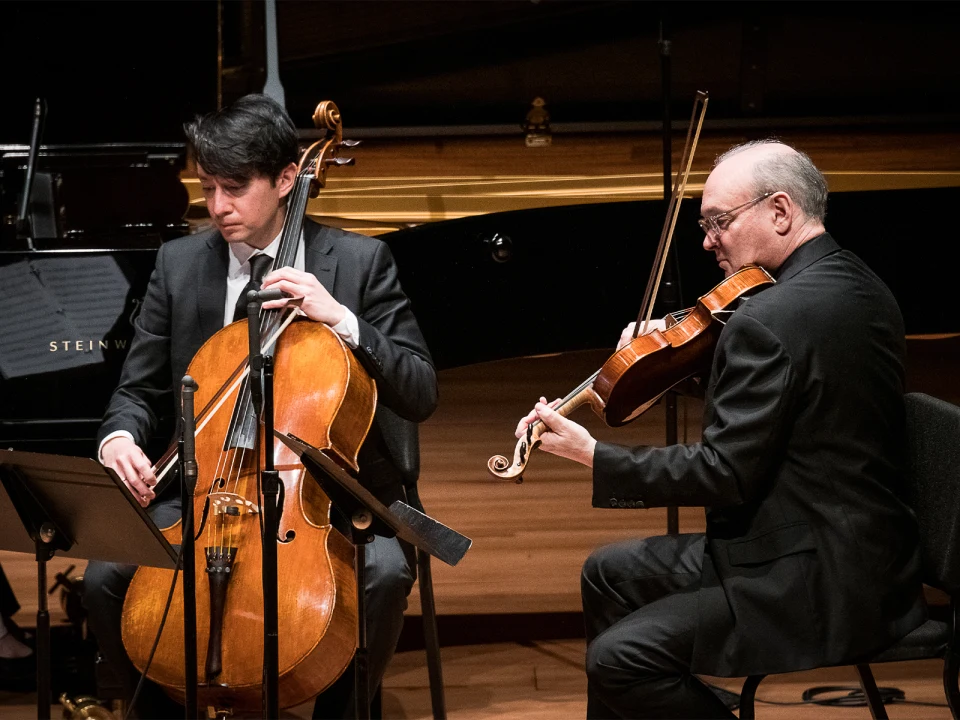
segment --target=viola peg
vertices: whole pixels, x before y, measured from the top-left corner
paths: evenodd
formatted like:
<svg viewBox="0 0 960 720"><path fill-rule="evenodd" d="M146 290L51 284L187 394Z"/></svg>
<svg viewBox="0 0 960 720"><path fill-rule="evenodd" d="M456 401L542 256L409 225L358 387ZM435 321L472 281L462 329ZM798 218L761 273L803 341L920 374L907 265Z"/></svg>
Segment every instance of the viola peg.
<svg viewBox="0 0 960 720"><path fill-rule="evenodd" d="M339 167L341 166L354 165L356 159L352 158L330 157L332 158L325 158L323 162L327 165L334 165Z"/></svg>
<svg viewBox="0 0 960 720"><path fill-rule="evenodd" d="M355 147L359 145L363 141L357 140L343 140L338 144L342 147Z"/></svg>

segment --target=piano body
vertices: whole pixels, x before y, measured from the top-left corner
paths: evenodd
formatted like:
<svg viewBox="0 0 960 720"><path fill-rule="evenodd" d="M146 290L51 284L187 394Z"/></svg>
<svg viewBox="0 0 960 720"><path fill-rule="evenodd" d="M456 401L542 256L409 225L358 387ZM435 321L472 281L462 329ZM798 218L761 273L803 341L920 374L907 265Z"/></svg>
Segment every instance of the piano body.
<svg viewBox="0 0 960 720"><path fill-rule="evenodd" d="M138 311L161 242L187 233L187 193L179 178L186 155L183 143L149 146L128 144L42 147L39 152L28 214L28 234L19 233L15 220L22 195L29 148L25 146L0 146L0 211L5 220L0 235L0 447L95 457L94 440L106 403L117 381L133 332L132 322Z"/></svg>
<svg viewBox="0 0 960 720"><path fill-rule="evenodd" d="M664 4L605 2L533 3L291 2L278 3L280 74L292 118L305 129L316 102L330 97L341 107L346 137L360 139L355 167L336 170L307 212L318 220L381 238L389 244L441 374L441 408L422 428L422 497L431 514L477 540L469 556L455 569L434 569L440 614L575 613L579 608L578 575L583 557L599 543L665 531L664 511L613 512L591 509L589 471L545 454L533 458L524 486L490 482L485 469L489 455L513 451L515 422L540 395L562 396L598 367L639 305L663 219L659 21L665 20L672 43L671 115L675 169L695 90L709 90L712 101L676 232L681 302L687 306L721 279L696 225L699 191L716 154L735 142L775 135L806 150L826 173L832 192L826 224L841 243L858 253L891 286L905 314L910 341L909 386L960 403L955 367L960 356L960 322L952 309L955 272L942 258L953 253L952 211L960 199L960 99L939 89L960 81L955 22L926 4L874 6L869 18L837 4L778 4L758 19L746 5L701 6L683 17ZM142 162L126 162L89 202L73 194L84 181L66 171L68 160L96 175L99 149L41 152L44 172L60 176L64 215L30 248L5 229L0 244L0 441L5 446L90 456L99 416L114 384L156 249L165 238L206 222L199 186L182 151L163 143L139 146ZM207 54L140 59L162 92L148 102L180 104L179 122L264 86L263 4L245 1L221 4L222 45L216 48L216 19L207 7L190 26ZM656 407L632 425L614 432L582 411L579 418L600 437L622 443L664 443L662 408ZM4 150L4 215L21 191L23 146ZM153 137L179 143L179 127L167 114L162 124L116 127L117 141ZM183 204L162 214L150 210L159 191L132 179L144 171ZM698 439L700 403L689 397L681 409L681 441ZM195 4L164 4L156 17L186 25ZM169 84L162 64L178 62L188 103ZM702 511L682 511L681 531L702 528ZM116 5L113 31L142 26ZM0 141L24 141L27 130L0 124ZM87 124L88 142L107 142L107 123ZM547 123L527 120L536 97L546 100ZM23 118L36 92L20 77ZM128 216L111 215L126 188ZM64 57L72 47L63 31Z"/></svg>

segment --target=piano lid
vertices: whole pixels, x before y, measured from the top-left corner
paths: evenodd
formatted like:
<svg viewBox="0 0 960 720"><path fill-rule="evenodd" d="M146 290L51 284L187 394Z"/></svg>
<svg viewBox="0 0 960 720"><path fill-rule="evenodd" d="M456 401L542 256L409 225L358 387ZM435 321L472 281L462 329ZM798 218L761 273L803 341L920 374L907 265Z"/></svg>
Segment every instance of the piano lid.
<svg viewBox="0 0 960 720"><path fill-rule="evenodd" d="M34 248L62 251L105 248L158 247L162 240L186 234L188 226L184 219L188 208L188 193L179 178L186 161L185 143L131 144L97 144L41 146L37 159L29 210L31 234ZM0 251L22 249L23 243L17 239L16 217L24 187L29 148L21 145L0 145L0 215L4 219L0 231Z"/></svg>
<svg viewBox="0 0 960 720"><path fill-rule="evenodd" d="M663 219L663 202L622 202L514 211L428 224L383 235L397 261L402 283L439 369L513 357L612 347L625 324L636 318ZM827 228L840 245L856 253L890 288L901 307L908 334L960 333L960 321L952 310L955 268L950 263L932 260L949 255L953 245L938 213L912 212L910 208L955 207L960 200L960 188L838 193L829 199ZM700 205L695 201L682 204L673 244L679 258L680 307L688 307L723 278L712 254L702 250L703 235L696 223ZM664 306L665 289L653 314L658 318L677 308Z"/></svg>

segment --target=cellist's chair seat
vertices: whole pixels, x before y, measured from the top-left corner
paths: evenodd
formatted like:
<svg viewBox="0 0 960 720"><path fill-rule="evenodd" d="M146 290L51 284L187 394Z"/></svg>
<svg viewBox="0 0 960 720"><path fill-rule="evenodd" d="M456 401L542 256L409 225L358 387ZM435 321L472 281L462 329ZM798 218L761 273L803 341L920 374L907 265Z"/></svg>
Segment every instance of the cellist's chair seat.
<svg viewBox="0 0 960 720"><path fill-rule="evenodd" d="M907 470L905 480L906 500L915 513L919 524L922 574L925 583L946 593L950 601L950 615L945 619L933 617L891 646L867 658L855 666L873 719L887 719L886 710L870 669L870 664L932 659L943 659L942 679L945 697L953 718L960 719L960 407L920 393L906 394ZM740 700L740 719L753 719L755 692L764 675L746 678Z"/></svg>

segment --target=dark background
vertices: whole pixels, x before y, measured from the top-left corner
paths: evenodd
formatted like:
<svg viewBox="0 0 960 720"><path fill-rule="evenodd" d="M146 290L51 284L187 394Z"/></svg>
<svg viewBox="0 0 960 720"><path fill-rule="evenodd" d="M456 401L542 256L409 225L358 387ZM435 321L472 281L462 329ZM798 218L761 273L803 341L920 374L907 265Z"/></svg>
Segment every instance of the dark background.
<svg viewBox="0 0 960 720"><path fill-rule="evenodd" d="M44 97L49 105L43 144L183 141L181 124L195 114L216 108L217 5L213 2L19 2L0 2L0 62L3 68L4 87L0 128L0 144L28 144L35 98Z"/></svg>
<svg viewBox="0 0 960 720"><path fill-rule="evenodd" d="M662 117L658 34L663 20L672 44L674 117L687 117L692 93L703 88L712 93L708 125L856 122L954 123L960 113L960 43L955 42L960 29L949 2L755 2L751 3L500 1L278 1L280 69L291 117L304 126L320 98L335 98L353 128L468 125L517 127L537 95L545 98L554 124L652 122ZM33 98L43 95L50 104L45 143L180 141L183 121L264 86L263 4L257 0L132 2L8 0L0 4L0 61L4 70L3 111L0 115L0 143L28 143ZM217 47L222 47L222 81L218 81Z"/></svg>
<svg viewBox="0 0 960 720"><path fill-rule="evenodd" d="M694 90L709 89L711 100L706 128L742 128L745 136L762 137L769 128L808 127L849 134L853 148L859 128L954 129L960 116L960 26L949 2L758 2L748 3L650 2L324 1L278 0L280 74L291 115L304 128L319 98L334 98L352 127L400 135L425 127L464 133L517 133L534 96L546 98L555 132L634 128L655 133L663 111L658 38L662 26L671 40L673 117L685 124ZM662 203L644 201L501 213L405 230L385 236L398 258L403 281L440 368L504 357L609 345L640 302L663 213ZM265 74L264 5L254 0L188 2L0 2L0 49L5 81L0 143L27 143L34 97L44 96L49 104L44 143L181 142L183 121L263 87ZM940 259L952 245L943 209L957 207L957 189L834 194L827 222L841 244L860 254L897 294L910 333L952 332L952 267ZM694 203L685 203L676 234L684 306L722 279L711 256L701 250ZM509 263L493 263L485 241L496 233L511 237L515 250ZM563 283L567 290L542 303L537 286Z"/></svg>

